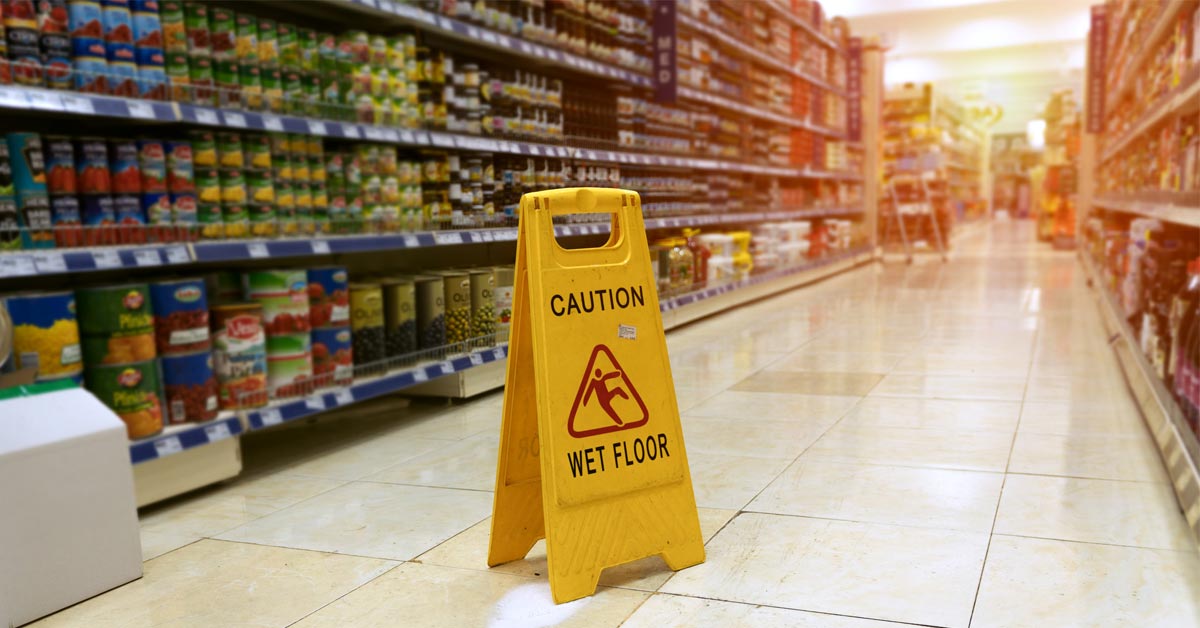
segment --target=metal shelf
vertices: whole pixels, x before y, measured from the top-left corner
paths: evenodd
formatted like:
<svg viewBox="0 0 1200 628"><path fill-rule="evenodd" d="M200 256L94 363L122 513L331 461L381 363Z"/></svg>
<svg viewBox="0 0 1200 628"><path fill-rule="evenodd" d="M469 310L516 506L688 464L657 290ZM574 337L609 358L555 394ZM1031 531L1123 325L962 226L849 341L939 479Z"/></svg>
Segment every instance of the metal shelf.
<svg viewBox="0 0 1200 628"><path fill-rule="evenodd" d="M1113 350L1155 443L1159 450L1184 515L1196 539L1200 541L1200 444L1189 428L1171 394L1140 351L1138 343L1112 294L1105 289L1105 279L1092 262L1087 252L1078 257L1096 292L1097 305L1101 310Z"/></svg>
<svg viewBox="0 0 1200 628"><path fill-rule="evenodd" d="M1200 108L1200 69L1190 73L1190 80L1182 84L1174 90L1160 98L1138 121L1132 128L1106 148L1101 158L1102 163L1107 162L1118 155L1132 142L1140 137L1168 117L1176 113L1185 114L1193 112Z"/></svg>
<svg viewBox="0 0 1200 628"><path fill-rule="evenodd" d="M374 252L516 241L516 227L357 235L267 240L230 240L116 248L94 248L0 253L0 279L100 271L150 269L166 266L182 267L198 263L232 262ZM829 208L781 209L759 212L741 212L687 216L647 217L643 221L647 230L735 224L748 224L774 220L793 220L859 214L863 207L833 207ZM557 237L572 237L609 233L610 223L576 223L555 225Z"/></svg>
<svg viewBox="0 0 1200 628"><path fill-rule="evenodd" d="M231 438L239 435L244 432L242 424L236 416L226 412L226 416L203 423L195 423L167 426L160 434L130 443L130 452L131 462L135 465L176 454L191 449Z"/></svg>
<svg viewBox="0 0 1200 628"><path fill-rule="evenodd" d="M1165 222L1196 228L1200 228L1200 192L1196 192L1195 196L1198 203L1195 207L1159 202L1147 199L1111 197L1097 197L1092 200L1093 205L1107 209L1161 220Z"/></svg>
<svg viewBox="0 0 1200 628"><path fill-rule="evenodd" d="M1113 111L1117 103L1132 91L1134 86L1133 75L1147 60L1156 43L1169 31L1179 13L1190 4L1187 0L1167 0L1148 37L1136 43L1140 46L1134 56L1124 65L1121 75L1121 82L1110 92L1114 95L1106 103L1106 111Z"/></svg>

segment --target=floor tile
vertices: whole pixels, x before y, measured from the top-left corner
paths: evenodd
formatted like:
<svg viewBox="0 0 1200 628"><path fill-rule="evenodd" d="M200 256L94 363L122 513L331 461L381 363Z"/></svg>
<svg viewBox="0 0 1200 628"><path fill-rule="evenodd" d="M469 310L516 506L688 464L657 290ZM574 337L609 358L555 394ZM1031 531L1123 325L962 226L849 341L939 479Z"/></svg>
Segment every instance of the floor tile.
<svg viewBox="0 0 1200 628"><path fill-rule="evenodd" d="M736 516L707 546L707 562L675 574L663 587L662 592L884 620L957 627L967 627L989 536L985 534L749 513Z"/></svg>
<svg viewBox="0 0 1200 628"><path fill-rule="evenodd" d="M1149 434L1139 410L1133 403L1117 403L1113 402L1085 403L1065 401L1027 401L1022 405L1020 432L1067 435L1082 435L1093 434L1139 436Z"/></svg>
<svg viewBox="0 0 1200 628"><path fill-rule="evenodd" d="M370 481L437 487L489 491L494 490L499 443L499 432L489 432L470 437L433 450L426 454L407 458L362 479Z"/></svg>
<svg viewBox="0 0 1200 628"><path fill-rule="evenodd" d="M1009 475L1005 484L995 527L995 533L1066 540L1178 550L1196 550L1196 544L1179 510L1173 490L1166 484L1042 476L1015 475Z"/></svg>
<svg viewBox="0 0 1200 628"><path fill-rule="evenodd" d="M839 424L810 447L806 455L811 458L830 461L1004 472L1013 437L1009 432L918 429L908 428L843 426Z"/></svg>
<svg viewBox="0 0 1200 628"><path fill-rule="evenodd" d="M1147 436L1133 436L1090 434L1059 435L1018 432L1013 449L1009 472L1016 473L1080 477L1100 479L1164 482L1168 479L1159 453Z"/></svg>
<svg viewBox="0 0 1200 628"><path fill-rule="evenodd" d="M341 481L327 479L274 475L252 479L235 479L229 485L206 488L189 497L144 509L140 517L140 525L144 534L202 537L212 536L267 515L343 485Z"/></svg>
<svg viewBox="0 0 1200 628"><path fill-rule="evenodd" d="M485 492L359 482L344 486L297 505L224 533L219 538L235 541L408 561L488 516L492 506L492 494Z"/></svg>
<svg viewBox="0 0 1200 628"><path fill-rule="evenodd" d="M1004 475L995 473L823 462L803 455L747 506L746 511L947 529L986 533L990 533Z"/></svg>
<svg viewBox="0 0 1200 628"><path fill-rule="evenodd" d="M564 604L554 604L547 581L504 574L408 563L391 571L297 623L293 628L389 628L401 626L405 628L432 628L476 626L492 628L526 628L555 626L589 628L615 628L644 601L648 594L626 589L599 588L595 595Z"/></svg>
<svg viewBox="0 0 1200 628"><path fill-rule="evenodd" d="M1022 406L1019 402L869 397L860 402L838 423L842 427L899 427L971 431L997 431L1012 432L1017 426Z"/></svg>
<svg viewBox="0 0 1200 628"><path fill-rule="evenodd" d="M791 421L742 418L700 417L686 415L681 419L687 452L784 459L791 462L821 436L827 428L822 425L812 425Z"/></svg>
<svg viewBox="0 0 1200 628"><path fill-rule="evenodd" d="M1037 539L997 536L992 540L971 628L1023 628L1031 626L1085 626L1097 628L1177 628L1200 625L1200 561L1194 552L1182 552Z"/></svg>
<svg viewBox="0 0 1200 628"><path fill-rule="evenodd" d="M449 447L450 443L445 440L419 438L411 436L402 429L352 443L286 467L284 473L345 481L360 479L394 465L400 461L413 458L429 452Z"/></svg>
<svg viewBox="0 0 1200 628"><path fill-rule="evenodd" d="M745 378L732 387L733 390L751 392L769 392L813 395L864 396L883 378L883 374L855 372L817 372L763 371Z"/></svg>
<svg viewBox="0 0 1200 628"><path fill-rule="evenodd" d="M287 626L393 568L397 564L390 561L212 540L202 540L145 563L143 578L71 607L32 625L41 628L84 626L91 628L146 628L163 626L209 628L217 626Z"/></svg>
<svg viewBox="0 0 1200 628"><path fill-rule="evenodd" d="M701 453L697 452L688 455L696 502L699 507L722 509L741 509L787 467L791 460Z"/></svg>
<svg viewBox="0 0 1200 628"><path fill-rule="evenodd" d="M490 534L491 518L488 518L418 557L416 562L459 568L489 570L493 572L545 579L548 575L544 541L538 541L524 559L488 568L486 562ZM600 585L621 587L646 591L656 591L673 573L659 556L651 557L605 569L600 578ZM736 514L735 510L699 508L698 513L703 537L707 542Z"/></svg>
<svg viewBox="0 0 1200 628"><path fill-rule="evenodd" d="M977 377L942 375L920 375L893 373L886 376L871 392L871 396L916 397L950 399L972 399L1006 401L1020 401L1023 397L1025 385L1025 377Z"/></svg>
<svg viewBox="0 0 1200 628"><path fill-rule="evenodd" d="M902 628L908 625L833 615L666 594L655 594L637 609L621 628Z"/></svg>
<svg viewBox="0 0 1200 628"><path fill-rule="evenodd" d="M724 391L687 410L689 415L700 416L731 417L802 421L815 424L830 425L843 415L858 402L858 397L801 395L763 392Z"/></svg>
<svg viewBox="0 0 1200 628"><path fill-rule="evenodd" d="M202 539L200 535L184 533L158 532L141 528L140 535L143 562L149 560Z"/></svg>
<svg viewBox="0 0 1200 628"><path fill-rule="evenodd" d="M731 369L695 367L672 367L672 376L674 381L685 382L688 386L715 391L723 390L734 385L751 375L754 371L750 369Z"/></svg>
<svg viewBox="0 0 1200 628"><path fill-rule="evenodd" d="M905 354L899 353L850 352L838 353L821 353L802 350L778 359L763 369L769 371L817 371L886 373L892 370Z"/></svg>

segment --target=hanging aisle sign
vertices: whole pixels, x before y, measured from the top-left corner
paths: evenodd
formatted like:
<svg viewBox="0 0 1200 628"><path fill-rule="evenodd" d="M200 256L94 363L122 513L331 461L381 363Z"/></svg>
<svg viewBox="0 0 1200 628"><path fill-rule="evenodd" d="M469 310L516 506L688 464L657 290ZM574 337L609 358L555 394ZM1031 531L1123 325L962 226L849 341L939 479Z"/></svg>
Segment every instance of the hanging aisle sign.
<svg viewBox="0 0 1200 628"><path fill-rule="evenodd" d="M862 66L863 46L861 37L854 37L849 39L847 50L847 140L854 142L862 141Z"/></svg>
<svg viewBox="0 0 1200 628"><path fill-rule="evenodd" d="M1086 119L1086 132L1091 133L1103 133L1106 100L1108 96L1106 91L1108 26L1107 17L1107 7L1103 5L1091 6L1091 26L1089 31L1087 72L1088 80L1087 86Z"/></svg>
<svg viewBox="0 0 1200 628"><path fill-rule="evenodd" d="M653 8L652 25L654 102L662 104L676 103L677 91L676 22L676 0L659 0L651 4Z"/></svg>
<svg viewBox="0 0 1200 628"><path fill-rule="evenodd" d="M593 594L602 569L658 554L675 571L704 561L704 549L686 455L638 193L625 190L600 188L573 188L526 194L521 200L513 308L502 425L488 564L492 566L523 558L538 540L545 537L550 585L557 604ZM612 213L609 242L598 248L564 249L555 240L552 217L580 213Z"/></svg>

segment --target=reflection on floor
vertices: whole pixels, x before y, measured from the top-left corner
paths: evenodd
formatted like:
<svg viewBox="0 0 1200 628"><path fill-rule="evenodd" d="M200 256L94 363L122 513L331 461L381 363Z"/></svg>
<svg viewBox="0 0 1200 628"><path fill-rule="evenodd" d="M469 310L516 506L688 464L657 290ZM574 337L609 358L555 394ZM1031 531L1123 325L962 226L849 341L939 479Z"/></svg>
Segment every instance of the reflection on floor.
<svg viewBox="0 0 1200 628"><path fill-rule="evenodd" d="M487 570L485 559L502 395L496 393L461 405L417 401L413 406L245 438L246 475L142 513L145 578L52 616L39 625L136 628L143 626L452 626L823 627L944 626L1200 626L1200 559L1166 480L1165 472L1106 345L1098 314L1073 258L1035 245L1028 225L1006 223L979 232L951 262L870 267L685 327L668 337L708 558L706 563L673 575L657 557L609 570L596 596L559 606L551 604L541 543L522 561Z"/></svg>

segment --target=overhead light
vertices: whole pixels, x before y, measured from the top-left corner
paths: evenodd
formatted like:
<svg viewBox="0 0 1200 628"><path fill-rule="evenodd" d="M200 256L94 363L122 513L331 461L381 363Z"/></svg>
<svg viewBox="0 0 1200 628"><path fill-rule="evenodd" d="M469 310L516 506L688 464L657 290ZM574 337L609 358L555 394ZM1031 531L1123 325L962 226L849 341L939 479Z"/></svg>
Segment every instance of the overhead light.
<svg viewBox="0 0 1200 628"><path fill-rule="evenodd" d="M1026 126L1027 141L1031 149L1042 150L1045 144L1045 138L1046 122L1042 119L1035 119L1029 121Z"/></svg>

